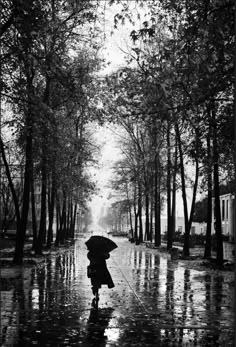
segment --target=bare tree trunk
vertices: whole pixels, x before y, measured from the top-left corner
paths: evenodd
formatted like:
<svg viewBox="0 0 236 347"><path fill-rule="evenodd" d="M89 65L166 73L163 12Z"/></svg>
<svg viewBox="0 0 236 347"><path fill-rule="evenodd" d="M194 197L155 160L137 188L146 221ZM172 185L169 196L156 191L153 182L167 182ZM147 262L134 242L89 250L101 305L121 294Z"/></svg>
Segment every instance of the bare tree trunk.
<svg viewBox="0 0 236 347"><path fill-rule="evenodd" d="M196 155L195 164L195 179L193 189L193 194L191 207L189 219L188 224L188 228L190 232L192 224L193 217L195 206L197 190L198 185L199 171L199 165L198 154Z"/></svg>
<svg viewBox="0 0 236 347"><path fill-rule="evenodd" d="M167 248L168 250L172 248L173 234L172 225L171 206L171 159L170 140L170 124L168 120L167 131L167 182L166 186L167 188Z"/></svg>
<svg viewBox="0 0 236 347"><path fill-rule="evenodd" d="M127 182L126 183L126 194L128 202L128 208L129 220L131 235L132 240L134 236L133 231L132 215L132 210L131 201L129 195L129 188Z"/></svg>
<svg viewBox="0 0 236 347"><path fill-rule="evenodd" d="M32 250L36 251L37 247L37 238L38 234L37 225L36 211L35 202L35 196L34 179L33 175L32 173L31 184L31 203L32 215L32 219L33 237Z"/></svg>
<svg viewBox="0 0 236 347"><path fill-rule="evenodd" d="M218 164L219 156L218 151L217 134L217 130L216 119L215 110L212 111L213 125L213 157L214 165L213 169L214 177L214 182L215 204L215 216L216 234L217 250L217 254L216 261L217 259L217 264L221 266L223 263L223 246L222 231L221 218L220 199L219 178L219 168Z"/></svg>
<svg viewBox="0 0 236 347"><path fill-rule="evenodd" d="M150 206L149 199L149 194L150 193L146 192L145 201L145 239L148 241L150 241L150 227L149 218L150 220L149 213L149 204Z"/></svg>
<svg viewBox="0 0 236 347"><path fill-rule="evenodd" d="M21 216L20 225L18 220L17 225L17 229L14 256L13 260L14 264L21 265L23 262L23 258L25 238L26 231L28 219L28 215L30 198L30 190L32 170L32 121L31 119L32 115L28 113L27 118L28 118L26 124L27 129L28 129L26 137L25 163L24 182L23 203Z"/></svg>
<svg viewBox="0 0 236 347"><path fill-rule="evenodd" d="M181 178L182 188L182 193L184 209L185 230L184 239L183 255L188 256L190 255L189 248L189 239L192 222L195 205L198 182L199 172L198 149L198 144L199 138L198 129L196 129L196 141L195 168L195 179L193 189L193 194L191 208L190 212L190 216L188 218L188 212L187 199L186 192L185 177L184 164L182 146L178 125L176 123L176 132L178 143L180 159Z"/></svg>
<svg viewBox="0 0 236 347"><path fill-rule="evenodd" d="M66 195L64 191L63 194L63 204L62 208L61 221L60 225L61 233L60 243L63 245L65 241L66 233L66 204L67 206L66 201Z"/></svg>
<svg viewBox="0 0 236 347"><path fill-rule="evenodd" d="M59 246L61 237L61 220L60 207L59 198L57 194L56 199L57 200L56 209L57 223L56 236L54 245L57 247Z"/></svg>
<svg viewBox="0 0 236 347"><path fill-rule="evenodd" d="M138 242L138 213L134 212L134 218L135 216L134 225L134 241L137 242Z"/></svg>
<svg viewBox="0 0 236 347"><path fill-rule="evenodd" d="M42 248L44 243L45 245L46 241L46 202L47 198L46 189L46 172L45 163L42 164L42 168L41 179L42 179L41 186L41 207L40 224L38 236L37 249L37 254L41 255L42 253Z"/></svg>
<svg viewBox="0 0 236 347"><path fill-rule="evenodd" d="M52 243L53 243L53 224L54 216L55 204L56 190L56 186L55 177L54 173L52 173L52 177L51 190L48 195L48 211L49 221L48 225L47 242L47 248L50 248Z"/></svg>
<svg viewBox="0 0 236 347"><path fill-rule="evenodd" d="M25 235L27 226L29 206L30 194L31 171L32 153L32 126L28 119L28 126L29 130L27 134L26 141L26 159L25 163L24 184L23 203L21 217L20 214L19 203L14 186L11 176L8 164L6 158L4 149L4 145L1 138L1 149L3 162L5 167L9 185L11 190L15 207L17 224L17 228L15 248L13 260L13 264L21 265L23 261L24 246L25 240Z"/></svg>
<svg viewBox="0 0 236 347"><path fill-rule="evenodd" d="M177 142L176 140L175 151L175 158L174 167L173 178L172 195L172 204L171 219L172 235L173 239L175 234L176 228L176 189L177 189L176 185L176 181L177 165L177 155L178 151L177 146Z"/></svg>
<svg viewBox="0 0 236 347"><path fill-rule="evenodd" d="M47 154L47 143L48 127L43 122L42 127L42 155L41 162L42 166L41 169L42 180L41 185L42 183L41 194L41 210L40 223L38 239L38 250L41 255L42 249L43 244L46 244L47 240L47 230L46 228L47 210L47 166L48 161ZM46 105L50 104L50 99L51 77L49 72L51 68L51 62L46 58L47 71L45 81L45 87L43 101ZM43 117L47 116L46 112Z"/></svg>
<svg viewBox="0 0 236 347"><path fill-rule="evenodd" d="M2 139L0 137L0 142L2 157L5 168L8 181L11 191L14 203L16 215L17 233L17 240L23 233L23 238L24 236L21 223L21 218L20 213L19 202L12 179L8 163L6 158L4 146ZM13 261L16 265L17 264L21 265L23 261L23 255L24 239L23 241L21 240L20 244L16 242L15 247L15 249Z"/></svg>
<svg viewBox="0 0 236 347"><path fill-rule="evenodd" d="M207 168L208 174L207 172L208 183L208 187L207 208L207 224L206 237L204 254L204 258L210 258L211 256L211 237L212 217L212 170L211 143L211 139L210 130L209 128L209 133L207 136L207 154L208 152L207 159Z"/></svg>
<svg viewBox="0 0 236 347"><path fill-rule="evenodd" d="M66 218L66 222L65 220L66 225L65 232L65 239L67 240L69 236L70 223L71 209L71 202L68 196L67 203Z"/></svg>
<svg viewBox="0 0 236 347"><path fill-rule="evenodd" d="M73 223L74 217L73 219L74 213L73 215L74 210L73 206L72 197L70 200L69 216L68 234L68 238L72 238L73 227Z"/></svg>
<svg viewBox="0 0 236 347"><path fill-rule="evenodd" d="M134 241L137 242L138 240L138 216L136 202L136 184L135 182L134 191L134 198L133 196L134 202L133 206L134 210Z"/></svg>
<svg viewBox="0 0 236 347"><path fill-rule="evenodd" d="M73 216L73 220L71 234L71 238L74 239L75 237L75 225L76 221L77 209L77 203L75 203L74 208Z"/></svg>
<svg viewBox="0 0 236 347"><path fill-rule="evenodd" d="M141 184L139 181L138 186L138 207L139 223L139 235L138 239L139 243L142 243L143 241L143 231L142 214L142 197Z"/></svg>
<svg viewBox="0 0 236 347"><path fill-rule="evenodd" d="M130 225L131 237L133 240L134 236L134 232L133 227L132 216L131 203L129 200L129 221Z"/></svg>
<svg viewBox="0 0 236 347"><path fill-rule="evenodd" d="M13 199L15 210L17 220L17 224L19 222L20 224L20 218L21 220L20 213L19 202L15 189L12 179L8 163L6 157L5 153L4 144L2 140L2 138L0 138L0 147L3 161L5 168L6 174Z"/></svg>
<svg viewBox="0 0 236 347"><path fill-rule="evenodd" d="M154 232L155 246L158 247L161 245L161 215L160 196L160 172L159 160L157 156L156 155L155 162L154 182L154 214L155 228Z"/></svg>
<svg viewBox="0 0 236 347"><path fill-rule="evenodd" d="M150 230L149 228L150 240L152 243L153 239L153 200L151 197L150 210Z"/></svg>
<svg viewBox="0 0 236 347"><path fill-rule="evenodd" d="M182 192L183 204L184 212L185 230L184 239L184 243L183 252L185 256L189 256L189 237L190 231L188 228L188 211L187 200L185 182L184 162L183 157L182 146L180 134L178 124L176 124L175 129L176 129L176 133L178 144L179 153L180 161L181 176Z"/></svg>

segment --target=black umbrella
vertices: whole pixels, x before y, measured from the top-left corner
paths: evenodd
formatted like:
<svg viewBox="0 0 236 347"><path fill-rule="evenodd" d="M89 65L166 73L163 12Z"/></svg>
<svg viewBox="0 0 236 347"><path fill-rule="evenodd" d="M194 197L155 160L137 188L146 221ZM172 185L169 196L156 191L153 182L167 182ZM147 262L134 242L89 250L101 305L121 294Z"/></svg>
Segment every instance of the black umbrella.
<svg viewBox="0 0 236 347"><path fill-rule="evenodd" d="M85 243L88 249L90 250L102 252L107 253L111 252L113 250L118 247L115 242L114 243L111 239L98 235L92 235Z"/></svg>

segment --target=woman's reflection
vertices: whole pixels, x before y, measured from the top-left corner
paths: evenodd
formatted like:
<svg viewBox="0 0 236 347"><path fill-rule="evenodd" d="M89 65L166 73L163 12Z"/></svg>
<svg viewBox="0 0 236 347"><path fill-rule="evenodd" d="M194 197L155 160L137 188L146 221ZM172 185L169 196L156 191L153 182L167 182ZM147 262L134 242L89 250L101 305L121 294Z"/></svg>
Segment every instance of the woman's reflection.
<svg viewBox="0 0 236 347"><path fill-rule="evenodd" d="M96 347L106 346L107 337L105 333L106 328L107 328L112 317L112 314L114 309L112 308L102 308L97 309L91 308L90 313L87 324L87 331L86 342L90 346L98 346Z"/></svg>

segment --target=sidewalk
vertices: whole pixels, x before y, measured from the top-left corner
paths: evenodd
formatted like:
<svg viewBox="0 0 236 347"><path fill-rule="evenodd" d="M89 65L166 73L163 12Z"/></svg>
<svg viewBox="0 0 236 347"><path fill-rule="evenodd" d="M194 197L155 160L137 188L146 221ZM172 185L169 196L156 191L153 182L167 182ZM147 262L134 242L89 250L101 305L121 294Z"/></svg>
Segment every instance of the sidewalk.
<svg viewBox="0 0 236 347"><path fill-rule="evenodd" d="M233 300L234 296L233 273L207 270L202 271L194 269L189 262L177 260L172 262L169 254L161 252L155 249L149 249L144 245L136 246L121 238L113 238L118 245L117 249L112 252L107 264L116 287L111 290L104 286L100 292L99 310L91 308L92 296L90 280L86 277L86 268L88 264L87 250L84 244L85 239L81 239L67 252L53 256L43 262L38 268L31 271L26 279L23 272L18 274L18 278L13 286L2 292L5 297L5 304L4 309L1 313L3 320L1 331L2 346L11 346L12 341L20 341L21 346L115 346L119 347L134 346L213 346L234 346L234 307Z"/></svg>

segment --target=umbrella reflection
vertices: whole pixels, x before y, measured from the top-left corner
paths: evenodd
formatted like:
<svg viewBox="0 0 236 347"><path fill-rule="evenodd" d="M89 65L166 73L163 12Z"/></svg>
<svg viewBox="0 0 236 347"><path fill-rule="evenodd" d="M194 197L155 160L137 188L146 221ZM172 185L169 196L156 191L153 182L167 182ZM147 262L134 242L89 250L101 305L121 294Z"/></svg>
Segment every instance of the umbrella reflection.
<svg viewBox="0 0 236 347"><path fill-rule="evenodd" d="M111 320L113 311L115 309L111 308L103 308L99 309L91 308L90 313L87 324L87 330L86 343L90 346L106 346L107 337L106 330L108 328L110 320Z"/></svg>

